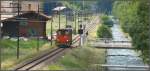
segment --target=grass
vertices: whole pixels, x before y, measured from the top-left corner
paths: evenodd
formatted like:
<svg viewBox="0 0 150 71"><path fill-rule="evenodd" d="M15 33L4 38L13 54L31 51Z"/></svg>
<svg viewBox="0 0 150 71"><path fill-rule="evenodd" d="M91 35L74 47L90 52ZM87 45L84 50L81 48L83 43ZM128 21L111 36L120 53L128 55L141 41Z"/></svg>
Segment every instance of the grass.
<svg viewBox="0 0 150 71"><path fill-rule="evenodd" d="M20 52L21 50L20 55L20 59L17 59L16 54L16 49L6 48L4 48L2 54L3 52L2 57L2 69L6 69L6 70L13 66L14 65L18 63L28 56L30 53L30 55L37 52L35 51L37 50L29 49L22 49L21 47ZM32 50L32 52L29 51Z"/></svg>
<svg viewBox="0 0 150 71"><path fill-rule="evenodd" d="M91 66L89 65L96 64L103 64L104 60L103 59L104 55L103 57L104 54L102 53L106 51L102 50L99 50L92 48L80 48L73 50L71 53L65 56L64 57L62 60L59 61L67 68L87 68ZM101 56L98 55L101 54Z"/></svg>
<svg viewBox="0 0 150 71"><path fill-rule="evenodd" d="M33 38L35 39L28 39L27 41L21 40L19 41L20 47L21 48L31 48L35 47L33 48L37 47L37 39ZM9 39L2 39L0 43L1 47L6 48L16 48L17 46L17 41L16 41ZM39 40L40 47L42 47L40 46L44 44L48 41L44 40L41 40L43 39Z"/></svg>
<svg viewBox="0 0 150 71"><path fill-rule="evenodd" d="M38 53L39 53L39 52L47 49L50 48L50 44L45 40L40 40L39 43L40 47L39 45L40 49L39 47L40 51L38 52L37 49L37 40L35 39L30 39L27 41L20 40L20 57L18 60L16 56L17 54L16 55L17 51L17 42L15 41L13 41L9 39L2 39L2 43L1 41L0 44L2 48L2 56L1 54L2 58L2 69L6 69L6 70L10 68L14 65L20 62L33 57L32 55L34 55Z"/></svg>
<svg viewBox="0 0 150 71"><path fill-rule="evenodd" d="M97 30L99 26L100 25L97 25L94 30L90 31L89 32L89 37L96 38L97 38Z"/></svg>
<svg viewBox="0 0 150 71"><path fill-rule="evenodd" d="M86 47L82 48L79 48L72 50L66 53L68 54L65 55L61 57L63 58L61 58L57 61L58 62L48 66L47 69L52 70L68 70L77 69L81 69L94 68L94 66L92 65L99 64L104 64L105 62L105 50L103 49L89 48L91 47Z"/></svg>
<svg viewBox="0 0 150 71"><path fill-rule="evenodd" d="M53 64L54 65L50 65L48 68L49 70L53 69L54 70L64 70L64 68L62 66Z"/></svg>

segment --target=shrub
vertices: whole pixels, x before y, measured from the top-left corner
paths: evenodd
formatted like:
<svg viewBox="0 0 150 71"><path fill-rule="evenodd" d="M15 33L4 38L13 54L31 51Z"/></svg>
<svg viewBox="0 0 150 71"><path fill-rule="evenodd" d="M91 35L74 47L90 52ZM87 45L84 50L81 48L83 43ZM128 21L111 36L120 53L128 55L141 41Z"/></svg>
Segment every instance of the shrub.
<svg viewBox="0 0 150 71"><path fill-rule="evenodd" d="M87 48L89 47L85 48L80 48L73 50L66 55L61 59L60 60L60 64L61 64L67 69L77 68L82 69L87 68L93 65L94 64L104 64L105 56L105 50L100 50L92 48Z"/></svg>
<svg viewBox="0 0 150 71"><path fill-rule="evenodd" d="M112 27L113 26L113 22L107 15L103 15L101 16L102 24L104 24L108 26L108 27Z"/></svg>
<svg viewBox="0 0 150 71"><path fill-rule="evenodd" d="M112 36L111 29L105 25L103 24L100 26L99 27L97 31L97 36L100 38L112 38Z"/></svg>

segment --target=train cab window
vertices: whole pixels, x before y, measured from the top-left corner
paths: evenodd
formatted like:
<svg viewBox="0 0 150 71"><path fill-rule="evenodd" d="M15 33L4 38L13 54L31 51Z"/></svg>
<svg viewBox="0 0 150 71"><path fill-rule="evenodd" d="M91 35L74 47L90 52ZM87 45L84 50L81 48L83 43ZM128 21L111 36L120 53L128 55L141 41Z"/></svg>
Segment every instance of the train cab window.
<svg viewBox="0 0 150 71"><path fill-rule="evenodd" d="M65 30L58 30L57 33L59 35L64 35L65 34Z"/></svg>

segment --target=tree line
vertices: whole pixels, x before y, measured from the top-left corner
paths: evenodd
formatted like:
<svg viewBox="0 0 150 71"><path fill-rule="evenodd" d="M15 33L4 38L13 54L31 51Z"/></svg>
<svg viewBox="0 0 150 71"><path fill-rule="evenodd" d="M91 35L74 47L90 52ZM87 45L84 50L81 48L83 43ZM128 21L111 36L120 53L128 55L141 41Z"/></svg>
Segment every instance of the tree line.
<svg viewBox="0 0 150 71"><path fill-rule="evenodd" d="M149 53L150 47L149 49L150 45L149 43L150 41L150 23L149 19L150 15L149 12L150 14L149 6L150 8L150 2L149 4L148 0L132 0L130 1L115 1L113 5L113 11L112 11L115 16L119 19L121 27L122 27L124 32L129 34L129 35L132 39L132 43L136 50L140 51L141 52L141 56L143 59L145 63L150 62L149 55L150 51Z"/></svg>

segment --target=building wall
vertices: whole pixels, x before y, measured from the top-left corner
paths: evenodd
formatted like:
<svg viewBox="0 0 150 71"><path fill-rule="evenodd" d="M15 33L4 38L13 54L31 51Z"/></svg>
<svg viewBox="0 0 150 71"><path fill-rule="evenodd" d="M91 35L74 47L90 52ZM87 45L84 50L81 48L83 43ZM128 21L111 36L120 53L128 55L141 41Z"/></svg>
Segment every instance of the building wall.
<svg viewBox="0 0 150 71"><path fill-rule="evenodd" d="M43 2L31 1L22 1L20 0L21 2L20 1L21 7L20 13L24 11L26 12L27 11L38 11L38 3L40 8L39 10L42 11L42 6L43 8L42 3ZM3 20L14 16L17 15L18 9L19 8L1 8L2 13L1 18ZM1 1L1 7L18 7L18 3L17 0L15 1ZM31 8L29 10L29 4Z"/></svg>
<svg viewBox="0 0 150 71"><path fill-rule="evenodd" d="M42 11L41 7L42 9L42 2L32 1L22 1L20 2L21 6L21 11L38 11L38 5L39 3L40 11ZM18 4L17 3L19 2L15 1L1 1L1 7L18 7ZM1 9L3 13L8 12L12 13L10 12L16 12L19 10L16 8L1 8Z"/></svg>
<svg viewBox="0 0 150 71"><path fill-rule="evenodd" d="M35 22L29 22L28 24L28 28L27 28L30 35L32 36L32 35L45 36L44 32L46 31L42 29L47 29L43 26L47 24L43 23Z"/></svg>
<svg viewBox="0 0 150 71"><path fill-rule="evenodd" d="M8 36L13 37L17 36L18 32L17 29L18 31L17 22L7 21L8 22L3 22L2 33L3 36Z"/></svg>
<svg viewBox="0 0 150 71"><path fill-rule="evenodd" d="M20 37L37 37L35 36L45 37L46 35L46 30L45 32L46 28L45 25L46 27L46 23L34 22L28 22L27 25L22 26L21 24L19 27L19 33ZM8 22L4 22L3 29L2 27L3 35L4 36L17 37L18 29L18 22L6 21Z"/></svg>
<svg viewBox="0 0 150 71"><path fill-rule="evenodd" d="M11 7L12 5L11 6L12 1L2 1L1 6L2 7ZM14 10L10 8L1 8L2 13L8 12L12 12Z"/></svg>
<svg viewBox="0 0 150 71"><path fill-rule="evenodd" d="M38 11L38 4L39 6L39 10L42 11L41 7L42 9L42 2L32 1L22 1L21 4L21 8L22 6L21 11Z"/></svg>

